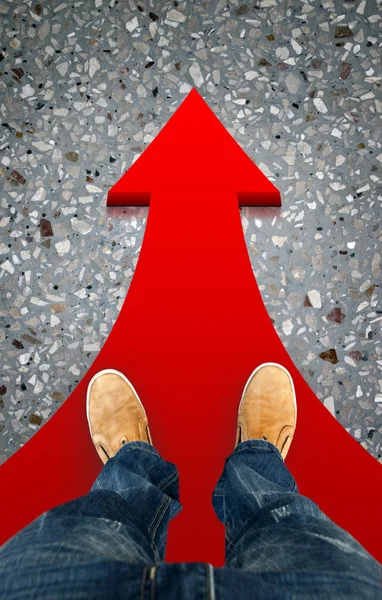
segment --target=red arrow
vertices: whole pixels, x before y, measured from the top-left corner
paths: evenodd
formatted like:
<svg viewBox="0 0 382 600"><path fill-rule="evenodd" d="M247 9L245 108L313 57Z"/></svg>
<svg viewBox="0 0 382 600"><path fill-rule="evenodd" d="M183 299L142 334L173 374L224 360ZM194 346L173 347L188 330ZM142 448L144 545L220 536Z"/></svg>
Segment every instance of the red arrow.
<svg viewBox="0 0 382 600"><path fill-rule="evenodd" d="M211 496L213 487L234 444L238 403L247 376L261 362L279 362L290 370L294 379L298 400L298 427L286 462L297 480L301 492L311 497L335 521L350 532L378 559L382 559L380 522L377 491L381 486L381 466L349 436L315 396L296 369L280 341L267 314L254 278L242 231L238 203L271 206L280 205L279 194L228 134L198 94L193 91L141 157L110 191L108 205L150 204L149 218L137 268L122 310L106 343L87 374L59 411L33 439L1 467L3 521L0 530L3 541L44 510L88 491L101 466L88 434L85 410L85 395L88 382L97 371L111 367L125 372L137 390L146 408L155 445L164 457L178 465L181 477L181 500L184 510L171 522L166 561L206 561L218 566L224 563L224 530L212 511Z"/></svg>

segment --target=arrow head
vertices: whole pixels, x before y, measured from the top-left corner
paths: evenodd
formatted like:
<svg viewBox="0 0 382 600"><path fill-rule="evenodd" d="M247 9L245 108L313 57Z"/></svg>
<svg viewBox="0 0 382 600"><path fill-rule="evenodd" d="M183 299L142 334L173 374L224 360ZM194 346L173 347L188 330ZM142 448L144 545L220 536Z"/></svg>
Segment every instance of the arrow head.
<svg viewBox="0 0 382 600"><path fill-rule="evenodd" d="M193 89L157 136L144 151L140 157L109 191L107 201L107 206L149 205L152 191L182 190L184 186L198 188L233 190L238 196L239 205L248 206L281 206L280 194L277 189L252 161L224 127L197 91Z"/></svg>

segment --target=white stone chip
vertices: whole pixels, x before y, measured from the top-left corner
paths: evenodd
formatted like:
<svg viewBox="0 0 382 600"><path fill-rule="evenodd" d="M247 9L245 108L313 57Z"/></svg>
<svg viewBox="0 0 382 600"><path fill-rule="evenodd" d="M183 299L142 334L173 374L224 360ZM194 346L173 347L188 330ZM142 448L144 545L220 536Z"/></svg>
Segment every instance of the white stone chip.
<svg viewBox="0 0 382 600"><path fill-rule="evenodd" d="M300 44L293 38L291 40L291 44L293 48L297 55L302 53L302 48Z"/></svg>
<svg viewBox="0 0 382 600"><path fill-rule="evenodd" d="M364 14L364 12L366 4L366 0L362 0L355 11L359 14Z"/></svg>
<svg viewBox="0 0 382 600"><path fill-rule="evenodd" d="M322 306L321 295L319 291L317 290L309 290L307 294L310 302L313 308L321 308Z"/></svg>
<svg viewBox="0 0 382 600"><path fill-rule="evenodd" d="M313 102L318 111L322 113L327 113L328 111L326 106L321 98L315 98L314 97Z"/></svg>
<svg viewBox="0 0 382 600"><path fill-rule="evenodd" d="M62 240L64 241L57 242L56 241L55 246L57 253L61 256L62 256L69 252L70 248L70 241L68 240Z"/></svg>
<svg viewBox="0 0 382 600"><path fill-rule="evenodd" d="M89 62L89 75L92 79L93 78L95 74L100 68L100 64L97 58L93 57L92 57Z"/></svg>
<svg viewBox="0 0 382 600"><path fill-rule="evenodd" d="M195 61L191 66L189 70L189 72L196 86L199 87L203 84L204 80L203 76L201 72L199 64Z"/></svg>
<svg viewBox="0 0 382 600"><path fill-rule="evenodd" d="M137 17L134 17L132 20L126 23L126 28L129 32L133 32L138 26L139 25Z"/></svg>
<svg viewBox="0 0 382 600"><path fill-rule="evenodd" d="M100 350L100 346L99 342L95 342L86 344L84 344L84 351L91 352L97 352Z"/></svg>
<svg viewBox="0 0 382 600"><path fill-rule="evenodd" d="M80 233L85 235L89 233L92 228L90 224L85 221L81 220L77 218L72 218L71 220L71 224L72 228L75 232Z"/></svg>
<svg viewBox="0 0 382 600"><path fill-rule="evenodd" d="M44 152L51 151L53 150L53 146L44 142L45 141L38 141L36 142L32 142L32 145L38 149L39 150Z"/></svg>
<svg viewBox="0 0 382 600"><path fill-rule="evenodd" d="M23 98L27 98L33 96L35 91L33 87L29 84L27 84L22 87L22 88L20 96Z"/></svg>
<svg viewBox="0 0 382 600"><path fill-rule="evenodd" d="M102 189L97 186L91 184L87 184L89 185L86 185L86 188L89 193L98 193L102 192Z"/></svg>
<svg viewBox="0 0 382 600"><path fill-rule="evenodd" d="M45 188L41 187L39 187L34 194L31 199L31 201L41 201L45 200L46 196L46 193Z"/></svg>
<svg viewBox="0 0 382 600"><path fill-rule="evenodd" d="M334 400L333 396L330 396L324 400L324 404L325 406L334 417L335 413Z"/></svg>
<svg viewBox="0 0 382 600"><path fill-rule="evenodd" d="M11 274L15 273L14 272L14 268L10 261L8 260L6 260L0 265L2 269Z"/></svg>
<svg viewBox="0 0 382 600"><path fill-rule="evenodd" d="M272 236L272 240L273 244L277 247L282 247L288 238L287 237L279 236Z"/></svg>
<svg viewBox="0 0 382 600"><path fill-rule="evenodd" d="M68 61L63 63L61 63L56 67L58 72L63 76L67 73L69 65Z"/></svg>
<svg viewBox="0 0 382 600"><path fill-rule="evenodd" d="M293 324L291 319L288 319L282 323L282 329L285 335L290 336L294 327L294 324Z"/></svg>
<svg viewBox="0 0 382 600"><path fill-rule="evenodd" d="M292 94L296 94L299 88L300 84L300 79L293 74L294 73L289 73L287 77L286 78L285 82L289 92Z"/></svg>
<svg viewBox="0 0 382 600"><path fill-rule="evenodd" d="M245 78L247 81L251 81L259 76L259 74L255 71L247 71L245 74Z"/></svg>
<svg viewBox="0 0 382 600"><path fill-rule="evenodd" d="M192 86L190 84L186 83L182 83L179 89L179 92L182 94L187 94L192 90Z"/></svg>
<svg viewBox="0 0 382 600"><path fill-rule="evenodd" d="M171 21L174 21L178 23L182 23L186 21L187 17L187 16L182 13L174 8L167 13L167 19Z"/></svg>
<svg viewBox="0 0 382 600"><path fill-rule="evenodd" d="M24 353L19 356L19 361L21 365L23 365L27 364L30 358L31 354L32 353Z"/></svg>

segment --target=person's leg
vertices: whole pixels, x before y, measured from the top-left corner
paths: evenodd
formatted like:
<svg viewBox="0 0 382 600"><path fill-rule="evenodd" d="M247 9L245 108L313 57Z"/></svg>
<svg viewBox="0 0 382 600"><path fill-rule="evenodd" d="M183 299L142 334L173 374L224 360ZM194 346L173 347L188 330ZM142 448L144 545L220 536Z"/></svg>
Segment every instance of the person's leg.
<svg viewBox="0 0 382 600"><path fill-rule="evenodd" d="M257 369L251 377L245 389L239 411L237 446L225 463L224 471L218 482L213 495L213 505L219 519L226 527L226 566L258 573L282 573L290 575L296 574L294 587L307 585L303 574L321 575L339 591L351 581L368 583L378 587L380 583L380 566L351 535L332 522L313 501L299 494L294 479L283 462L293 437L296 417L296 410L293 383L288 373L280 366L266 364Z"/></svg>
<svg viewBox="0 0 382 600"><path fill-rule="evenodd" d="M98 452L106 464L87 495L46 512L7 542L0 550L0 597L12 600L19 598L113 598L126 597L127 588L131 593L136 587L139 598L143 568L163 560L169 521L180 511L178 470L175 465L162 459L150 442L151 438L147 428L147 418L134 390L122 376L115 372L102 373L90 383L88 397L88 414L91 433Z"/></svg>

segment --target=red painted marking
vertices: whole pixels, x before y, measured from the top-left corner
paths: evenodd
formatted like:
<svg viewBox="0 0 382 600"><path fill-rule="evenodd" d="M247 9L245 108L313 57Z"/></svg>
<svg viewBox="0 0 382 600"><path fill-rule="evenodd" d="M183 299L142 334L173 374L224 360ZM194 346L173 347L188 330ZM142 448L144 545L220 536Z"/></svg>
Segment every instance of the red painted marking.
<svg viewBox="0 0 382 600"><path fill-rule="evenodd" d="M301 492L312 498L331 518L357 538L377 559L382 560L380 507L377 490L381 489L382 472L379 463L352 439L314 395L292 362L272 326L254 278L241 226L238 202L253 205L280 206L279 193L237 145L199 95L193 91L141 157L109 192L108 205L150 204L149 218L137 268L123 307L109 337L87 374L57 413L29 442L0 468L2 512L0 535L5 540L45 510L87 492L101 467L89 436L85 410L86 386L98 370L111 367L125 372L137 390L146 408L155 445L164 457L178 465L181 477L181 501L185 509L170 523L166 561L204 561L220 567L224 561L224 527L218 522L211 505L211 494L227 456L234 447L238 403L247 377L258 364L267 361L279 362L292 372L298 397L298 426L286 463L297 480Z"/></svg>

